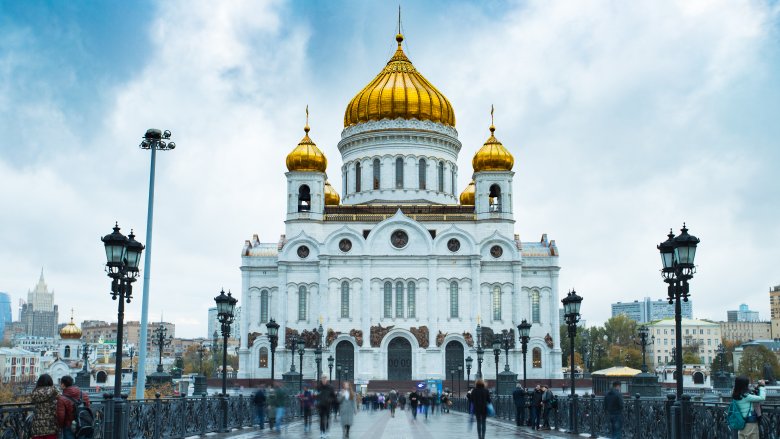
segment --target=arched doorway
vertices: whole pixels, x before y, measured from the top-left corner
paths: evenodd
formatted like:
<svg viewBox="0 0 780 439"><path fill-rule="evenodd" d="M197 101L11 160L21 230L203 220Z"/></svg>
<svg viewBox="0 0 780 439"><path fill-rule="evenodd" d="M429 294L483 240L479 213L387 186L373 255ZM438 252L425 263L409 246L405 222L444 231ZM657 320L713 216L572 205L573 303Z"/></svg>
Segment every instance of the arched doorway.
<svg viewBox="0 0 780 439"><path fill-rule="evenodd" d="M694 372L692 377L693 379L694 384L704 384L705 379L705 375L702 372L698 371Z"/></svg>
<svg viewBox="0 0 780 439"><path fill-rule="evenodd" d="M464 375L463 369L464 361L464 352L463 345L459 342L453 340L448 343L445 348L445 367L444 374L445 378L450 379L452 378L452 370L456 371L455 378L459 379L463 379ZM460 373L458 373L458 367L461 367Z"/></svg>
<svg viewBox="0 0 780 439"><path fill-rule="evenodd" d="M100 384L103 384L107 382L107 377L108 379L107 373L103 371L98 371L96 377L96 382Z"/></svg>
<svg viewBox="0 0 780 439"><path fill-rule="evenodd" d="M341 371L340 375L342 380L352 380L355 372L354 367L354 349L352 344L349 341L343 340L336 345L336 364L334 374L334 379L339 380L339 368Z"/></svg>
<svg viewBox="0 0 780 439"><path fill-rule="evenodd" d="M412 356L411 345L409 341L402 337L395 337L388 345L388 380L412 380Z"/></svg>

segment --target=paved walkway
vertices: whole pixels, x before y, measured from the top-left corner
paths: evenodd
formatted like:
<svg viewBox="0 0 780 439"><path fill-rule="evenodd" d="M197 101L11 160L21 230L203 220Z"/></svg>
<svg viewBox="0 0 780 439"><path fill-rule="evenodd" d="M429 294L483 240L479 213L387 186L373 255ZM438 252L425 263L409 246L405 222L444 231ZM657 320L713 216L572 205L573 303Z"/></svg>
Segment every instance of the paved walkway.
<svg viewBox="0 0 780 439"><path fill-rule="evenodd" d="M429 416L427 421L423 415L418 415L417 420L413 420L409 411L397 411L395 418L391 418L388 410L372 412L360 411L355 418L355 422L350 431L350 439L430 439L439 438L458 439L465 438L472 439L477 437L475 423L471 424L467 415L454 412ZM558 432L534 431L525 427L518 428L508 423L489 419L486 434L487 439L519 438L572 438L572 436ZM278 438L319 438L319 426L317 417L313 418L312 431L304 433L302 421L297 421L290 424L287 429L279 433L266 430L237 431L223 437L234 439ZM331 423L330 439L342 438L341 426L338 420Z"/></svg>

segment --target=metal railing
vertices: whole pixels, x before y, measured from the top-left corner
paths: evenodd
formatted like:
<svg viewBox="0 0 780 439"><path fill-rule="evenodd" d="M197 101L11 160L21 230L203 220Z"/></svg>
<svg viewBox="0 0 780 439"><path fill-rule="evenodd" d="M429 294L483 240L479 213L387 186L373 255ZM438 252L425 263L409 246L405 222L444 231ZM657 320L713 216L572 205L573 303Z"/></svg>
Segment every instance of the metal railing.
<svg viewBox="0 0 780 439"><path fill-rule="evenodd" d="M623 439L653 439L657 438L678 439L735 439L738 433L729 430L726 420L726 413L729 404L725 402L716 402L691 401L689 395L685 395L679 405L673 394L663 398L655 398L625 397L622 417ZM610 437L610 423L609 416L604 409L604 398L590 395L578 398L575 416L576 432L589 434L591 438ZM762 404L759 427L761 439L780 439L780 404ZM558 408L550 413L550 425L552 429L567 432L573 431L570 414L573 405L570 396L558 395ZM508 396L493 396L492 400L496 413L496 419L515 423L516 409L512 398ZM468 413L466 398L454 398L452 410ZM523 412L524 425L528 423L530 411L528 397ZM682 410L685 415L681 425L678 425L678 410Z"/></svg>

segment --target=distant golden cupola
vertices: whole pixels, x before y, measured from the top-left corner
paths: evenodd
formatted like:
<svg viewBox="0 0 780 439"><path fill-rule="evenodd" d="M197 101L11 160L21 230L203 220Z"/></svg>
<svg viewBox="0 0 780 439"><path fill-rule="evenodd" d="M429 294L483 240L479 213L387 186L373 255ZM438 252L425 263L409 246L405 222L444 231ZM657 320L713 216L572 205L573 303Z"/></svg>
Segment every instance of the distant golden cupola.
<svg viewBox="0 0 780 439"><path fill-rule="evenodd" d="M382 71L349 102L345 112L344 123L345 127L369 121L376 121L384 119L409 119L426 120L454 127L455 123L454 109L445 96L417 71L402 49L403 35L399 33L395 36L398 46L396 51Z"/></svg>
<svg viewBox="0 0 780 439"><path fill-rule="evenodd" d="M339 195L328 181L326 179L324 188L325 196L325 206L336 205L340 205L340 197Z"/></svg>
<svg viewBox="0 0 780 439"><path fill-rule="evenodd" d="M508 171L512 170L514 163L514 159L512 155L494 135L495 127L491 122L489 129L491 134L482 147L477 152L474 156L472 162L474 172L489 171Z"/></svg>
<svg viewBox="0 0 780 439"><path fill-rule="evenodd" d="M289 171L320 172L325 172L327 165L327 160L325 156L311 139L308 134L310 130L308 123L308 106L307 109L307 122L304 128L305 134L294 150L289 153L286 159L286 165Z"/></svg>
<svg viewBox="0 0 780 439"><path fill-rule="evenodd" d="M460 205L475 205L475 194L476 190L475 181L471 179L471 181L460 195Z"/></svg>
<svg viewBox="0 0 780 439"><path fill-rule="evenodd" d="M74 322L71 316L71 321L60 330L60 339L80 339L82 336L82 330L76 326Z"/></svg>

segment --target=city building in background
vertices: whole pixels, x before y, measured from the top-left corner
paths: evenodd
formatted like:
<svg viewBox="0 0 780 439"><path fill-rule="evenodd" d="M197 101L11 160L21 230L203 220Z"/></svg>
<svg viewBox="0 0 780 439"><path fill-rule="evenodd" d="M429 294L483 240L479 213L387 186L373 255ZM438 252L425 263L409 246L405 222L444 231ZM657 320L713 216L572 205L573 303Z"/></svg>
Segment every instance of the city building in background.
<svg viewBox="0 0 780 439"><path fill-rule="evenodd" d="M727 322L756 322L760 321L758 312L750 310L747 304L740 304L738 310L731 310L727 311Z"/></svg>
<svg viewBox="0 0 780 439"><path fill-rule="evenodd" d="M28 336L56 338L58 330L58 307L54 303L54 292L49 292L44 277L43 270L41 270L40 278L34 289L28 291L27 302L22 305L19 319L24 328L24 334Z"/></svg>
<svg viewBox="0 0 780 439"><path fill-rule="evenodd" d="M723 340L738 342L744 342L762 339L771 339L771 322L745 321L728 321L719 323Z"/></svg>
<svg viewBox="0 0 780 439"><path fill-rule="evenodd" d="M681 324L684 353L686 348L699 357L702 364L709 366L717 355L717 346L722 343L720 324L707 321L683 318ZM653 322L648 325L651 335L655 337L654 343L647 348L655 355L648 355L648 363L651 359L655 366L668 364L673 361L672 350L675 346L675 320L671 318Z"/></svg>
<svg viewBox="0 0 780 439"><path fill-rule="evenodd" d="M5 292L0 292L0 339L5 339L5 331L6 325L12 322L11 300L9 294Z"/></svg>
<svg viewBox="0 0 780 439"><path fill-rule="evenodd" d="M780 285L776 285L778 286L771 287L769 292L771 317L772 333L771 338L780 338Z"/></svg>
<svg viewBox="0 0 780 439"><path fill-rule="evenodd" d="M40 355L37 353L18 348L0 348L0 378L3 383L23 382L30 383L34 383L40 374Z"/></svg>
<svg viewBox="0 0 780 439"><path fill-rule="evenodd" d="M735 349L733 353L733 362L734 370L738 369L745 349L754 346L763 346L773 352L776 356L780 357L780 339L764 339L762 340L755 340L744 343L737 347Z"/></svg>
<svg viewBox="0 0 780 439"><path fill-rule="evenodd" d="M638 323L646 323L675 317L674 316L674 305L669 303L666 299L651 300L648 296L641 300L636 300L632 302L619 302L611 304L612 317L622 314L625 315ZM689 298L688 302L681 302L682 316L689 319L693 319L692 302Z"/></svg>
<svg viewBox="0 0 780 439"><path fill-rule="evenodd" d="M205 338L212 339L215 331L221 338L221 325L218 320L217 315L217 307L212 307L208 309L208 331ZM231 329L230 333L232 338L239 338L240 330L239 325L240 327L241 306L236 306L234 313L234 321L231 325Z"/></svg>
<svg viewBox="0 0 780 439"><path fill-rule="evenodd" d="M117 337L117 326L116 322L111 323L100 321L84 321L81 325L81 329L83 333L82 338L86 343L110 346L115 346ZM140 331L141 326L139 321L128 321L124 323L124 345L139 347ZM160 326L161 322L150 322L148 324L149 342L147 346L147 355L151 357L157 358L158 351L158 347L151 343L154 330ZM168 322L161 323L166 327L168 336L175 338L175 324ZM174 351L172 346L168 345L163 349L163 354L167 356L172 355ZM106 347L106 356L112 348Z"/></svg>

